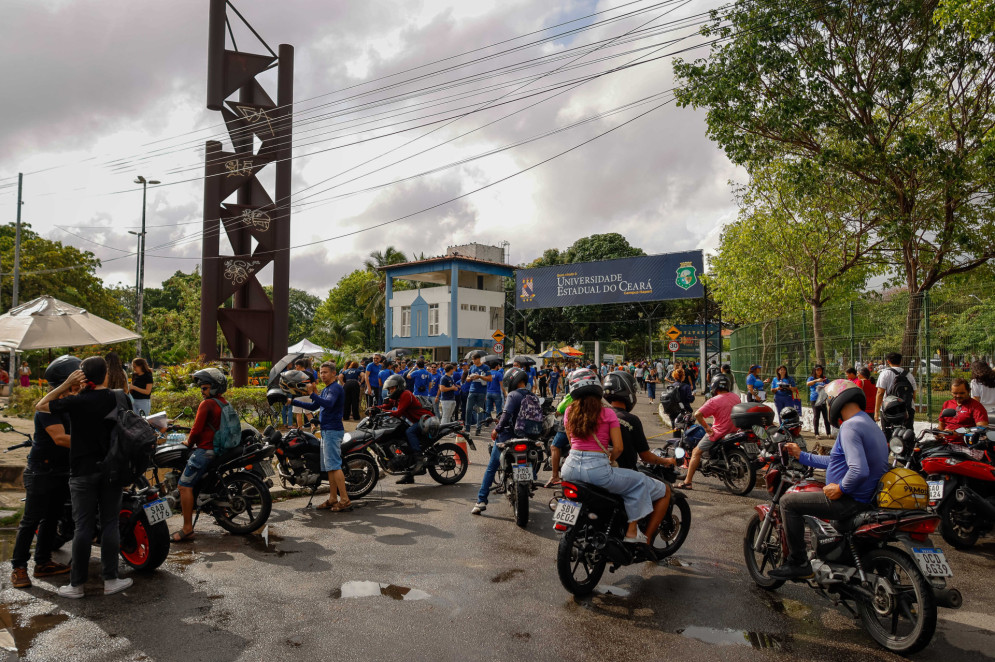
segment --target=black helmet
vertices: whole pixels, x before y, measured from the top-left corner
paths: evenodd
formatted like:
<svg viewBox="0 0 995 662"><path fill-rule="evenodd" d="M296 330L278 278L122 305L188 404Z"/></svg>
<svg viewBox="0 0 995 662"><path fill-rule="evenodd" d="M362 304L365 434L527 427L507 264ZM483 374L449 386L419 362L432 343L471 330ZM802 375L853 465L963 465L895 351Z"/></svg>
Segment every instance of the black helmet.
<svg viewBox="0 0 995 662"><path fill-rule="evenodd" d="M603 389L597 374L592 370L585 368L581 368L570 373L567 383L569 395L576 401L587 396L593 395L599 398L603 397Z"/></svg>
<svg viewBox="0 0 995 662"><path fill-rule="evenodd" d="M52 361L47 368L44 374L46 380L51 388L56 388L66 381L70 374L80 369L81 360L77 357L69 355L63 355Z"/></svg>
<svg viewBox="0 0 995 662"><path fill-rule="evenodd" d="M728 376L724 374L718 374L713 377L708 388L714 396L719 389L727 392L731 392L732 388L730 380Z"/></svg>
<svg viewBox="0 0 995 662"><path fill-rule="evenodd" d="M824 390L829 408L829 421L832 426L839 427L841 423L841 413L843 406L851 402L857 403L861 410L866 409L866 396L861 388L852 381L845 379L837 379L827 385Z"/></svg>
<svg viewBox="0 0 995 662"><path fill-rule="evenodd" d="M517 389L519 384L528 380L528 376L526 372L520 368L512 367L506 371L503 379L502 384L506 391L511 391Z"/></svg>
<svg viewBox="0 0 995 662"><path fill-rule="evenodd" d="M285 404L288 396L286 392L279 388L268 389L266 396L267 402L272 406L281 406Z"/></svg>
<svg viewBox="0 0 995 662"><path fill-rule="evenodd" d="M779 413L781 418L782 424L788 427L794 427L800 424L800 416L797 410L793 407L788 406L781 409Z"/></svg>
<svg viewBox="0 0 995 662"><path fill-rule="evenodd" d="M440 425L439 419L437 417L429 415L423 415L419 421L420 431L425 438L430 440L438 436Z"/></svg>
<svg viewBox="0 0 995 662"><path fill-rule="evenodd" d="M635 380L628 372L618 370L610 373L605 377L603 388L605 398L610 402L615 401L620 401L624 403L626 412L631 412L635 405L637 400L637 394Z"/></svg>
<svg viewBox="0 0 995 662"><path fill-rule="evenodd" d="M207 368L195 372L192 376L192 380L196 386L201 386L206 383L210 386L209 395L216 396L223 394L227 389L227 377L219 368Z"/></svg>
<svg viewBox="0 0 995 662"><path fill-rule="evenodd" d="M907 417L908 409L904 401L899 397L895 395L889 395L882 400L881 415L882 419L886 425L893 426L905 425Z"/></svg>
<svg viewBox="0 0 995 662"><path fill-rule="evenodd" d="M403 376L398 374L393 374L385 381L382 388L387 391L387 397L395 400L406 387L406 382Z"/></svg>
<svg viewBox="0 0 995 662"><path fill-rule="evenodd" d="M280 374L280 387L284 392L294 395L307 395L307 386L310 382L310 376L305 372L298 370L289 370Z"/></svg>

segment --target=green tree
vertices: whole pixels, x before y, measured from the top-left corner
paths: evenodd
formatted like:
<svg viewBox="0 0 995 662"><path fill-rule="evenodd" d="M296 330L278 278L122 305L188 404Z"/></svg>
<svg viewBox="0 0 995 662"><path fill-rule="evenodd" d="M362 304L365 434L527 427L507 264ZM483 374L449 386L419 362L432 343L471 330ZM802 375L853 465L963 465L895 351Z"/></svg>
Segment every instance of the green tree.
<svg viewBox="0 0 995 662"><path fill-rule="evenodd" d="M143 317L144 346L155 363L176 364L196 359L199 354L201 291L201 277L198 268L189 274L178 271L163 282L161 287L146 289L146 298L154 288L152 300L156 305L146 308Z"/></svg>
<svg viewBox="0 0 995 662"><path fill-rule="evenodd" d="M859 198L871 204L881 223L878 229L890 252L884 259L909 295L921 295L948 277L973 269L995 256L995 212L991 192L995 155L990 133L995 120L995 55L991 38L972 39L959 24L937 25L932 16L936 3L919 0L857 0L822 4L800 11L798 3L787 0L738 0L730 11L703 30L718 41L707 59L674 64L681 86L676 95L681 105L707 108L708 133L734 162L752 171L766 163L779 162L787 169L820 173L830 181L846 178L862 187ZM916 356L923 297L909 296L902 345L903 355Z"/></svg>
<svg viewBox="0 0 995 662"><path fill-rule="evenodd" d="M19 303L24 303L44 295L49 295L116 323L126 322L130 317L115 294L104 287L103 281L95 274L101 263L92 253L42 237L32 230L30 224L22 222L21 229L20 274L19 281ZM0 291L2 295L3 311L9 309L12 300L14 251L16 229L14 223L0 226L0 259L4 272L0 278Z"/></svg>
<svg viewBox="0 0 995 662"><path fill-rule="evenodd" d="M960 24L971 36L976 38L995 34L995 4L988 0L941 0L934 16L935 20L941 25Z"/></svg>
<svg viewBox="0 0 995 662"><path fill-rule="evenodd" d="M317 308L314 316L315 328L314 341L325 346L331 346L336 335L328 331L338 325L351 325L353 330L358 334L359 341L366 346L375 347L381 344L376 336L377 326L362 314L364 306L360 303L367 284L376 282L378 273L364 269L357 269L341 278L329 292L327 297Z"/></svg>
<svg viewBox="0 0 995 662"><path fill-rule="evenodd" d="M366 283L363 289L359 300L364 306L364 315L375 325L381 325L385 309L386 276L381 268L389 265L403 263L408 261L406 255L392 246L388 246L382 251L378 250L372 251L364 262L365 269L375 275L376 279Z"/></svg>

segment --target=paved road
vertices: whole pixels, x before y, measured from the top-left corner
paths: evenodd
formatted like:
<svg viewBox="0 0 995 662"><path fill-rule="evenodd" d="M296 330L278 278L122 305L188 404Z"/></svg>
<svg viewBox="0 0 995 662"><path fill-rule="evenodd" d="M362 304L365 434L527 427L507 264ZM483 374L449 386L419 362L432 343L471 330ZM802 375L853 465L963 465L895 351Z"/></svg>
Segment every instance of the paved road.
<svg viewBox="0 0 995 662"><path fill-rule="evenodd" d="M212 523L200 523L196 543L174 547L166 564L152 576L136 576L134 588L118 596L102 597L96 560L85 600L69 601L52 596L57 584L40 581L29 591L15 591L5 581L0 595L0 626L13 624L13 642L25 660L166 661L304 660L317 657L338 660L561 659L802 660L900 659L877 648L859 626L808 589L789 585L770 595L753 587L742 564L741 535L761 492L743 498L730 495L713 479L701 479L691 496L694 524L686 545L668 565L628 567L604 578L600 594L577 602L561 588L553 568L557 539L550 526L546 489L533 504L528 530L515 527L508 504L496 496L483 517L468 515L482 474L485 444L480 443L467 478L459 486L441 487L423 476L412 486L395 486L390 477L353 513L337 514L303 509L306 499L293 499L276 504L267 538L228 536ZM969 555L947 550L966 602L960 611L943 610L934 643L915 659L982 659L995 648L995 592L990 584L995 566L995 544L989 543ZM652 434L664 432L644 405L639 410ZM0 564L6 581L9 563Z"/></svg>

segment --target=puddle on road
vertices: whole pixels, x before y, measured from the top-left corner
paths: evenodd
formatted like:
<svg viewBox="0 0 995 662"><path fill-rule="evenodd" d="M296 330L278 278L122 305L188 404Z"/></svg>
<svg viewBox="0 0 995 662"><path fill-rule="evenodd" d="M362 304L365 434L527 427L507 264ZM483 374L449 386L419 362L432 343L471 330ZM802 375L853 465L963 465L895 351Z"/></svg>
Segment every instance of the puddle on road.
<svg viewBox="0 0 995 662"><path fill-rule="evenodd" d="M349 598L357 598L381 596L385 596L395 600L415 601L431 598L430 594L420 590L402 586L371 581L350 581L342 584L340 588L332 590L331 595L332 599Z"/></svg>
<svg viewBox="0 0 995 662"><path fill-rule="evenodd" d="M620 597L627 597L631 594L629 590L610 585L598 585L595 589L595 593L602 595L610 595Z"/></svg>
<svg viewBox="0 0 995 662"><path fill-rule="evenodd" d="M0 646L0 650L16 652L18 656L24 656L30 648L37 636L56 627L70 618L67 614L43 614L31 616L26 623L20 626L16 612L11 612L5 605L0 605Z"/></svg>
<svg viewBox="0 0 995 662"><path fill-rule="evenodd" d="M517 569L517 568L502 572L497 575L491 579L491 583L501 583L506 582L510 580L519 575L524 573L524 569Z"/></svg>
<svg viewBox="0 0 995 662"><path fill-rule="evenodd" d="M687 561L683 561L676 557L667 557L662 563L668 566L673 567L689 567L693 565L692 562Z"/></svg>
<svg viewBox="0 0 995 662"><path fill-rule="evenodd" d="M676 632L687 638L695 639L706 643L718 645L746 645L751 646L755 649L785 649L785 637L761 632L703 627L692 625Z"/></svg>
<svg viewBox="0 0 995 662"><path fill-rule="evenodd" d="M9 561L12 555L17 530L14 528L4 528L0 530L0 563L7 561Z"/></svg>
<svg viewBox="0 0 995 662"><path fill-rule="evenodd" d="M282 550L276 547L276 543L284 542L285 538L270 531L268 525L261 534L257 535L253 534L244 538L245 543L249 546L258 551L269 554L275 554L279 559L286 555L299 553L299 550Z"/></svg>

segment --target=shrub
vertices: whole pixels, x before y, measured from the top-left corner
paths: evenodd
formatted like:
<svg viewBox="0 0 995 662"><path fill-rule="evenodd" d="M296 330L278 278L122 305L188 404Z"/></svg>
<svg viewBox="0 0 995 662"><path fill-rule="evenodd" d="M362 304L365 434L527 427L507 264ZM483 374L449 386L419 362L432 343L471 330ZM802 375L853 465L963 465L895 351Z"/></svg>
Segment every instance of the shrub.
<svg viewBox="0 0 995 662"><path fill-rule="evenodd" d="M223 396L235 409L241 418L256 427L264 427L271 422L271 410L266 398L266 392L265 388L242 387L244 388L229 388ZM165 410L171 418L179 416L185 407L189 407L194 413L203 399L199 389L188 389L182 392L170 391L153 391L152 402L153 412Z"/></svg>
<svg viewBox="0 0 995 662"><path fill-rule="evenodd" d="M28 387L14 387L5 412L9 416L14 416L22 418L33 418L35 411L34 407L36 402L42 398L48 392L47 388L39 386L32 386Z"/></svg>

